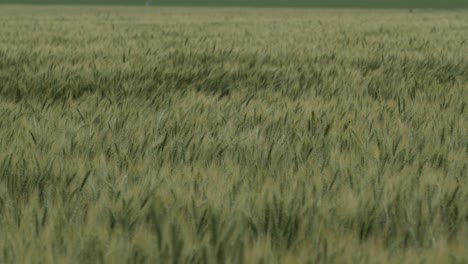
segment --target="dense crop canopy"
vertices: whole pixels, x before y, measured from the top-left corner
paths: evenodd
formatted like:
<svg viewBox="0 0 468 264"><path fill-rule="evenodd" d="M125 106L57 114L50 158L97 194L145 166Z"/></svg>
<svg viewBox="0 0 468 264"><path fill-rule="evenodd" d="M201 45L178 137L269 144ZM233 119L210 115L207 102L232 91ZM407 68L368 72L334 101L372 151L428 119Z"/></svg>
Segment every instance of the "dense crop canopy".
<svg viewBox="0 0 468 264"><path fill-rule="evenodd" d="M467 263L468 228L468 41L468 13L464 11L401 11L198 9L154 8L0 7L0 262L117 263L309 263L376 263L399 262Z"/></svg>

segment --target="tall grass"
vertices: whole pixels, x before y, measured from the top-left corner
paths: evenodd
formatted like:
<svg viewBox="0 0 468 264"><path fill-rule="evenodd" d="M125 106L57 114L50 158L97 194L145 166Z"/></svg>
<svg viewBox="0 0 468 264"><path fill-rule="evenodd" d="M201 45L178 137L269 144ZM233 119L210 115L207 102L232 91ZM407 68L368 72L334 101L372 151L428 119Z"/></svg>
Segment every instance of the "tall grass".
<svg viewBox="0 0 468 264"><path fill-rule="evenodd" d="M2 263L52 262L57 263L284 263L466 263L468 259L468 162L468 45L467 41L468 19L466 12L343 11L319 10L177 9L26 7L2 6L0 13L0 257Z"/></svg>

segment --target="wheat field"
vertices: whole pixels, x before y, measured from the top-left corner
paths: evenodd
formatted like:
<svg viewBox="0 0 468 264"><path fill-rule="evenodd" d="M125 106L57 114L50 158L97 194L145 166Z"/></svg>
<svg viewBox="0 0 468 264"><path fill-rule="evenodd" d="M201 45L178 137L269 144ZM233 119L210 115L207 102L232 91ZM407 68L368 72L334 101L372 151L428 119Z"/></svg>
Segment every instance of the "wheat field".
<svg viewBox="0 0 468 264"><path fill-rule="evenodd" d="M0 263L468 263L468 12L424 10L238 9L106 7L0 6Z"/></svg>

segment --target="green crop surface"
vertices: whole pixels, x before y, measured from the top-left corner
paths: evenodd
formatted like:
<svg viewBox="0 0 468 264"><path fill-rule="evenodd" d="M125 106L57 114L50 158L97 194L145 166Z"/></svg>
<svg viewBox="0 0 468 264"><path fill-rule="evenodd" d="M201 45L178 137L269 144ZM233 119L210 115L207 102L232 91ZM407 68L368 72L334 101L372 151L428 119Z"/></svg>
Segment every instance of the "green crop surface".
<svg viewBox="0 0 468 264"><path fill-rule="evenodd" d="M262 7L266 6L281 7L341 7L364 8L468 8L468 0L153 0L154 5L171 6L253 6ZM0 0L0 3L21 4L48 4L71 5L144 5L146 0Z"/></svg>
<svg viewBox="0 0 468 264"><path fill-rule="evenodd" d="M223 9L187 8L10 6L0 7L0 263L468 263L468 11L285 9Z"/></svg>

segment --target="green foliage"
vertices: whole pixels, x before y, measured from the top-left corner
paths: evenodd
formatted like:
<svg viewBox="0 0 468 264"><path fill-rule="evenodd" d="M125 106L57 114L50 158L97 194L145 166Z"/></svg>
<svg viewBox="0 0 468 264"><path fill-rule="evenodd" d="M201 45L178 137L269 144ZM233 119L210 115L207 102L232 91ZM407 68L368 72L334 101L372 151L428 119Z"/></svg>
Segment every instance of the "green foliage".
<svg viewBox="0 0 468 264"><path fill-rule="evenodd" d="M468 2L465 0L197 0L157 0L152 2L159 6L231 6L250 6L263 7L267 6L278 7L324 7L359 8L468 8ZM146 0L0 0L0 3L19 4L44 4L67 5L144 5Z"/></svg>
<svg viewBox="0 0 468 264"><path fill-rule="evenodd" d="M0 13L0 263L56 262L61 263L250 263L466 263L468 238L468 107L468 45L466 41L467 11L438 12L297 10L102 8L17 7L1 6Z"/></svg>

